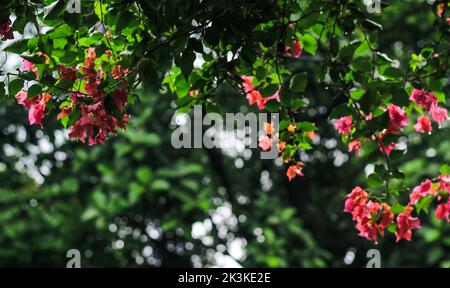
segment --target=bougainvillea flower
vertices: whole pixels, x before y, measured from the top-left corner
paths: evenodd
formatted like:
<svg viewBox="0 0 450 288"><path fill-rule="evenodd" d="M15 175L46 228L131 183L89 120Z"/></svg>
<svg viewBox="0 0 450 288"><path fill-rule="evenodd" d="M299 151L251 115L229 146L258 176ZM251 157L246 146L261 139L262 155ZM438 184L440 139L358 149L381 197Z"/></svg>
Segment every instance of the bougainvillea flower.
<svg viewBox="0 0 450 288"><path fill-rule="evenodd" d="M366 202L369 198L369 196L367 192L363 190L360 186L356 186L352 191L351 193L346 196L346 200L344 206L344 212L351 213L354 211L355 207L359 206L366 203Z"/></svg>
<svg viewBox="0 0 450 288"><path fill-rule="evenodd" d="M397 242L403 239L410 241L411 241L412 234L412 230L421 228L420 221L418 218L414 217L411 216L411 212L413 208L411 206L407 206L404 212L400 213L396 218L397 222L397 229L395 233Z"/></svg>
<svg viewBox="0 0 450 288"><path fill-rule="evenodd" d="M11 39L15 39L14 38L13 32L11 26L12 22L9 18L6 22L2 23L0 23L0 38L3 42L4 41Z"/></svg>
<svg viewBox="0 0 450 288"><path fill-rule="evenodd" d="M259 137L258 141L258 145L263 151L267 151L271 149L273 144L273 139L264 135L263 135Z"/></svg>
<svg viewBox="0 0 450 288"><path fill-rule="evenodd" d="M122 112L124 111L124 109L125 104L128 100L128 93L122 88L118 88L113 92L111 96L112 96L113 100L117 106L121 113Z"/></svg>
<svg viewBox="0 0 450 288"><path fill-rule="evenodd" d="M406 115L406 112L403 110L398 106L394 104L389 104L388 106L388 110L391 121L391 123L394 127L399 128L403 126L407 126L408 124L408 119Z"/></svg>
<svg viewBox="0 0 450 288"><path fill-rule="evenodd" d="M430 118L422 115L418 118L417 122L414 126L415 131L419 133L431 133L432 131L432 127Z"/></svg>
<svg viewBox="0 0 450 288"><path fill-rule="evenodd" d="M436 209L435 211L435 215L438 220L441 221L445 218L447 222L450 222L450 200L445 203L439 204Z"/></svg>
<svg viewBox="0 0 450 288"><path fill-rule="evenodd" d="M114 79L119 81L122 82L123 85L128 85L128 81L125 79L129 72L129 69L122 69L121 65L115 65L112 70L112 75Z"/></svg>
<svg viewBox="0 0 450 288"><path fill-rule="evenodd" d="M28 113L28 117L30 125L37 124L39 124L42 129L43 127L42 119L45 117L45 111L47 102L51 99L52 96L48 93L45 93L41 96L37 96L39 100L40 101L31 106Z"/></svg>
<svg viewBox="0 0 450 288"><path fill-rule="evenodd" d="M286 174L289 180L290 181L296 177L299 176L304 176L304 174L302 172L303 165L301 163L297 163L297 165L291 165L287 170Z"/></svg>
<svg viewBox="0 0 450 288"><path fill-rule="evenodd" d="M432 184L431 180L427 179L420 184L420 185L415 187L409 197L409 205L413 205L417 204L418 201L429 194L431 192Z"/></svg>
<svg viewBox="0 0 450 288"><path fill-rule="evenodd" d="M254 90L246 94L246 98L248 101L249 105L253 105L259 101L262 101L259 99L263 98L259 91Z"/></svg>
<svg viewBox="0 0 450 288"><path fill-rule="evenodd" d="M348 135L352 127L352 118L348 116L344 116L335 121L334 125L336 129L337 129L339 134L343 134Z"/></svg>
<svg viewBox="0 0 450 288"><path fill-rule="evenodd" d="M409 99L411 101L416 102L419 106L424 107L426 106L427 100L427 91L423 89L413 89L413 90Z"/></svg>
<svg viewBox="0 0 450 288"><path fill-rule="evenodd" d="M76 73L76 69L72 67L66 67L62 65L58 65L57 69L60 74L60 80L63 81L65 80L74 81L77 79Z"/></svg>
<svg viewBox="0 0 450 288"><path fill-rule="evenodd" d="M430 112L434 121L440 126L441 126L441 121L445 121L449 119L448 117L448 113L447 109L440 107L439 107L436 105L432 105Z"/></svg>
<svg viewBox="0 0 450 288"><path fill-rule="evenodd" d="M285 56L288 57L293 57L298 59L301 56L302 52L302 47L300 41L296 39L293 39L292 44L291 46L285 46L284 53Z"/></svg>
<svg viewBox="0 0 450 288"><path fill-rule="evenodd" d="M242 84L243 88L244 86L245 93L249 93L255 89L255 87L252 83L252 82L254 78L253 76L248 76L242 75L241 77L244 82Z"/></svg>
<svg viewBox="0 0 450 288"><path fill-rule="evenodd" d="M356 152L359 157L361 154L361 142L357 139L352 141L348 144L348 151L351 152L356 151Z"/></svg>
<svg viewBox="0 0 450 288"><path fill-rule="evenodd" d="M294 39L292 43L292 53L295 58L299 58L301 56L302 52L302 47L300 41L299 41L296 39Z"/></svg>
<svg viewBox="0 0 450 288"><path fill-rule="evenodd" d="M116 134L117 120L112 116L106 113L103 106L103 102L98 102L91 105L81 105L82 114L80 119L76 121L74 125L70 127L69 136L72 139L78 139L84 143L86 135L88 137L88 141L89 145L91 145L99 143L103 144L109 133Z"/></svg>
<svg viewBox="0 0 450 288"><path fill-rule="evenodd" d="M22 59L23 61L21 69L24 71L33 71L37 78L38 76L38 71L37 67L35 67L33 63L25 59Z"/></svg>
<svg viewBox="0 0 450 288"><path fill-rule="evenodd" d="M18 92L15 97L20 105L23 105L27 110L30 109L31 106L39 102L39 98L38 97L30 98L32 99L27 99L28 97L28 93L29 92L22 90Z"/></svg>

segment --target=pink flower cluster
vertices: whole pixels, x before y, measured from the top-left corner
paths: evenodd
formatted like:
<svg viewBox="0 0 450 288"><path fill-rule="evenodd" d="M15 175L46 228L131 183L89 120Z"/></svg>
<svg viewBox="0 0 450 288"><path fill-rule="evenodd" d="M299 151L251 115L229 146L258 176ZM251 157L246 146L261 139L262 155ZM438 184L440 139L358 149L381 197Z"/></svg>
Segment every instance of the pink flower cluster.
<svg viewBox="0 0 450 288"><path fill-rule="evenodd" d="M257 90L256 90L254 85L252 84L254 77L252 76L248 76L242 75L241 77L243 81L242 85L246 94L246 98L248 101L249 105L253 105L256 104L259 110L261 110L265 109L265 106L268 101L273 99L279 102L280 102L279 90L275 92L272 96L268 97L263 97L261 93Z"/></svg>
<svg viewBox="0 0 450 288"><path fill-rule="evenodd" d="M0 38L3 42L4 41L11 39L15 39L14 38L13 32L11 26L12 23L10 19L8 17L8 20L6 22L2 23L0 23Z"/></svg>
<svg viewBox="0 0 450 288"><path fill-rule="evenodd" d="M80 81L84 80L83 91L71 91L70 104L65 103L57 117L58 120L70 116L73 111L77 110L81 112L81 116L69 129L69 137L72 139L78 139L84 143L87 136L89 145L100 143L103 144L110 133L116 134L118 127L124 129L128 120L128 115L124 113L125 105L128 100L128 94L124 87L128 85L126 78L128 74L128 69L124 69L119 65L114 66L111 73L113 78L118 81L121 85L110 93L103 90L100 86L105 77L105 73L101 69L101 67L97 69L95 64L96 56L94 49L90 48L87 56L81 69L81 77ZM16 96L18 103L26 107L29 112L28 116L30 124L38 124L42 127L42 120L45 116L46 103L53 98L48 92L28 100L28 93L25 91L20 91ZM57 71L61 81L70 81L74 82L78 80L77 75L78 69L74 67L66 67L59 64ZM106 111L105 101L105 97L111 97L112 101L117 107L118 112L115 117ZM30 62L25 59L22 69L26 71L33 71L38 78L38 69Z"/></svg>
<svg viewBox="0 0 450 288"><path fill-rule="evenodd" d="M384 238L384 231L394 221L394 214L391 210L391 208L388 204L376 202L369 200L369 194L360 187L358 186L353 189L351 193L347 195L344 208L344 212L352 214L352 219L357 222L356 228L360 233L358 235L377 242L378 235Z"/></svg>
<svg viewBox="0 0 450 288"><path fill-rule="evenodd" d="M421 228L420 220L416 217L412 217L411 214L414 210L421 199L428 196L435 197L439 203L436 208L435 213L435 217L440 221L445 220L450 222L450 201L449 197L450 191L450 175L440 175L435 184L428 178L419 185L415 187L409 196L409 201L407 206L396 217L391 208L387 203L383 203L372 201L368 193L358 186L353 189L351 193L347 195L343 211L352 214L353 221L357 221L356 228L360 233L358 235L377 242L378 235L384 238L384 231L392 224L396 224L395 234L397 242L403 239L410 241L412 237L412 230Z"/></svg>
<svg viewBox="0 0 450 288"><path fill-rule="evenodd" d="M423 89L414 89L411 94L409 99L414 102L420 107L424 109L439 126L441 126L441 122L448 120L448 113L446 109L438 106L438 99L434 94ZM431 121L429 116L421 115L418 119L417 123L414 126L416 132L421 133L432 133L432 126Z"/></svg>
<svg viewBox="0 0 450 288"><path fill-rule="evenodd" d="M76 121L74 125L70 127L69 136L72 139L78 139L84 143L87 136L88 144L91 145L99 143L103 144L110 133L117 134L117 127L124 129L128 119L128 114L122 114L122 119L119 121L113 116L107 113L105 109L105 96L108 94L98 87L102 81L104 74L100 67L98 72L95 65L96 55L94 49L90 48L88 52L88 56L85 60L82 69L82 75L85 80L84 88L88 94L76 93L72 93L72 107L78 107L81 111L81 118ZM128 98L128 94L125 89L119 87L110 95L121 113L123 113L125 104ZM123 71L119 65L113 68L112 77L126 85L125 77L128 71ZM71 77L72 73L72 69L65 69L65 77Z"/></svg>

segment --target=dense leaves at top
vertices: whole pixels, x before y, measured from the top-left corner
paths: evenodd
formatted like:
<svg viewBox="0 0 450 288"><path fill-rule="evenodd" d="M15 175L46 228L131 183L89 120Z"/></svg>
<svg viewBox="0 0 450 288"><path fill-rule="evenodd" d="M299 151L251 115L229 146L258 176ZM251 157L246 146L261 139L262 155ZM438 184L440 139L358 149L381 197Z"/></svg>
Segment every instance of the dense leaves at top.
<svg viewBox="0 0 450 288"><path fill-rule="evenodd" d="M287 177L291 180L308 172L299 155L313 148L312 143L319 133L317 124L324 119L331 119L343 143L360 156L362 161L374 164L374 171L367 178L368 189L355 188L347 197L345 211L351 213L361 236L375 241L387 231L394 232L397 238L411 240L411 230L421 227L417 214L436 203L436 218L449 220L450 169L444 164L435 179L426 179L409 193L410 187L401 186L404 175L393 163L405 156L408 151L400 146L403 136L414 133L428 134L444 126L447 117L448 71L449 66L450 6L443 0L428 6L434 17L434 32L417 53L412 53L409 61L402 63L378 48L384 32L380 15L370 13L362 1L287 1L81 1L81 14L67 7L74 1L28 1L14 0L1 3L0 30L2 40L10 40L23 33L26 26L34 27L34 37L19 38L9 42L2 52L20 54L25 64L16 72L3 73L6 81L0 85L1 98L8 101L16 100L27 109L30 124L38 124L45 128L47 117L56 117L70 130L69 137L85 142L86 136L89 144L103 143L120 128L125 130L128 117L125 105L141 105L135 91L140 88L174 96L179 111L187 111L196 104L201 104L209 111L220 111L223 100L215 95L219 87L229 84L244 95L250 107L280 114L279 133L272 133L273 128L267 122L265 134L259 138L259 147L265 151L275 144L287 166ZM402 203L400 194L407 191L410 201ZM305 112L314 107L323 107L316 113ZM327 100L320 104L318 98Z"/></svg>

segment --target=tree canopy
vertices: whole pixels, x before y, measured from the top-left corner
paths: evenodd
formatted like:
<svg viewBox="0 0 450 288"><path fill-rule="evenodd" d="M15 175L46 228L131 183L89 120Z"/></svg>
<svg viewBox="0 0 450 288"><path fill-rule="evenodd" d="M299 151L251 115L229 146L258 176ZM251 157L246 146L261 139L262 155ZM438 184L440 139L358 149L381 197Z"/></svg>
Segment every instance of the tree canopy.
<svg viewBox="0 0 450 288"><path fill-rule="evenodd" d="M449 92L450 4L445 1L392 1L367 3L357 0L168 1L160 0L11 0L0 3L0 100L1 151L0 156L0 265L62 265L67 249L76 248L83 252L85 266L211 266L230 259L243 266L312 267L362 265L366 259L362 249L379 246L387 265L430 265L449 266L450 177L447 102ZM275 161L258 159L257 150L177 149L171 147L171 119L176 113L187 112L199 104L208 112L278 112L280 123L266 123L258 144L261 151L275 147L280 155ZM403 253L415 247L414 256Z"/></svg>

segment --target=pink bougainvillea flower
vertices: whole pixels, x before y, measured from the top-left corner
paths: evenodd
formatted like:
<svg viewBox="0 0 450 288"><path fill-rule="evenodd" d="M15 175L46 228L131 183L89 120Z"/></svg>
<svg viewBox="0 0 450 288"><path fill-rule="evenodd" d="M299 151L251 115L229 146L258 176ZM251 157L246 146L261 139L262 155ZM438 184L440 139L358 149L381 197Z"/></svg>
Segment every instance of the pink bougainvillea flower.
<svg viewBox="0 0 450 288"><path fill-rule="evenodd" d="M287 170L286 174L289 180L290 181L296 177L299 176L304 176L304 174L302 172L303 165L300 162L296 164L298 165L291 165Z"/></svg>
<svg viewBox="0 0 450 288"><path fill-rule="evenodd" d="M352 118L348 116L344 116L335 121L334 125L340 135L341 134L348 135L352 127Z"/></svg>
<svg viewBox="0 0 450 288"><path fill-rule="evenodd" d="M126 79L129 73L129 69L122 69L122 66L120 65L115 65L112 70L112 75L114 79L119 81L122 82L123 85L128 85L128 81Z"/></svg>
<svg viewBox="0 0 450 288"><path fill-rule="evenodd" d="M439 107L436 105L432 105L430 111L431 114L434 121L440 126L442 121L445 121L449 119L448 117L448 113L447 109L440 107Z"/></svg>
<svg viewBox="0 0 450 288"><path fill-rule="evenodd" d="M11 39L15 39L14 38L13 32L11 26L12 22L8 17L8 19L6 22L2 23L0 23L0 38L3 42L4 41Z"/></svg>
<svg viewBox="0 0 450 288"><path fill-rule="evenodd" d="M28 92L26 91L21 90L21 91L17 93L15 97L20 105L23 105L27 110L30 109L31 106L39 102L39 98L38 97L30 98L32 99L27 99L28 97Z"/></svg>
<svg viewBox="0 0 450 288"><path fill-rule="evenodd" d="M302 47L300 41L299 41L296 39L295 38L292 42L292 54L294 58L299 58L301 56L302 52Z"/></svg>
<svg viewBox="0 0 450 288"><path fill-rule="evenodd" d="M395 128L399 128L403 126L407 126L408 124L408 119L404 110L403 110L398 106L394 104L389 104L388 106L388 110L391 121L391 123Z"/></svg>
<svg viewBox="0 0 450 288"><path fill-rule="evenodd" d="M124 110L124 107L126 103L128 100L128 94L126 90L122 88L118 88L113 92L111 96L112 96L113 100L120 111L121 112L125 111Z"/></svg>
<svg viewBox="0 0 450 288"><path fill-rule="evenodd" d="M368 193L361 188L360 186L356 186L352 191L351 193L346 196L346 200L344 206L344 212L351 213L354 211L355 207L365 204L369 197Z"/></svg>
<svg viewBox="0 0 450 288"><path fill-rule="evenodd" d="M83 143L85 142L85 138L87 135L89 145L91 145L99 143L103 144L107 137L109 133L116 134L117 120L112 116L106 113L103 103L100 101L90 105L81 104L80 106L82 113L81 118L75 122L75 124L70 128L69 135L70 139L78 139Z"/></svg>
<svg viewBox="0 0 450 288"><path fill-rule="evenodd" d="M415 187L410 195L409 200L410 198L409 204L411 205L415 205L421 199L426 196L431 192L432 184L431 180L427 179L420 184L420 185Z"/></svg>
<svg viewBox="0 0 450 288"><path fill-rule="evenodd" d="M69 116L69 115L72 110L70 107L62 107L59 114L57 116L57 120L59 120L68 116Z"/></svg>
<svg viewBox="0 0 450 288"><path fill-rule="evenodd" d="M267 151L271 149L273 144L273 139L264 135L263 135L259 137L258 141L258 145L263 151Z"/></svg>
<svg viewBox="0 0 450 288"><path fill-rule="evenodd" d="M37 124L39 124L42 129L43 127L42 119L45 117L45 111L47 102L53 97L48 93L45 93L41 96L37 96L39 100L40 101L31 106L28 113L28 117L30 125Z"/></svg>
<svg viewBox="0 0 450 288"><path fill-rule="evenodd" d="M348 151L351 152L356 151L357 155L360 156L361 154L361 144L360 140L357 139L352 141L348 144Z"/></svg>
<svg viewBox="0 0 450 288"><path fill-rule="evenodd" d="M447 222L450 222L450 200L449 200L445 203L439 204L436 209L435 211L435 215L438 220L441 221L445 218Z"/></svg>
<svg viewBox="0 0 450 288"><path fill-rule="evenodd" d="M424 107L426 106L427 96L427 91L423 89L413 89L413 90L409 99L411 101L416 102L419 106Z"/></svg>
<svg viewBox="0 0 450 288"><path fill-rule="evenodd" d="M302 50L301 42L297 39L293 39L292 41L292 45L290 46L285 46L284 51L284 55L287 57L293 57L298 59L301 56L302 52L303 48Z"/></svg>
<svg viewBox="0 0 450 288"><path fill-rule="evenodd" d="M428 93L427 96L426 102L424 107L427 111L431 112L431 109L436 106L437 106L438 102L438 98L432 93Z"/></svg>
<svg viewBox="0 0 450 288"><path fill-rule="evenodd" d="M248 76L242 75L241 78L244 82L242 84L243 88L244 86L245 93L249 93L255 89L255 87L252 83L252 82L254 78L253 76Z"/></svg>
<svg viewBox="0 0 450 288"><path fill-rule="evenodd" d="M410 241L411 241L412 234L412 230L421 228L420 221L418 218L414 217L411 216L411 212L414 208L410 206L407 206L404 212L400 213L396 218L397 222L397 229L395 233L397 242L403 239Z"/></svg>
<svg viewBox="0 0 450 288"><path fill-rule="evenodd" d="M255 90L252 91L246 94L246 97L248 101L249 105L253 105L258 102L263 98L259 91Z"/></svg>
<svg viewBox="0 0 450 288"><path fill-rule="evenodd" d="M60 80L63 81L65 80L74 81L77 79L76 73L76 69L72 67L67 67L62 65L58 65L57 68L57 69L60 74Z"/></svg>
<svg viewBox="0 0 450 288"><path fill-rule="evenodd" d="M415 131L419 133L431 133L432 131L432 127L430 118L422 115L418 118L417 122L414 126Z"/></svg>
<svg viewBox="0 0 450 288"><path fill-rule="evenodd" d="M189 93L190 96L193 97L198 97L199 94L199 90L190 90Z"/></svg>
<svg viewBox="0 0 450 288"><path fill-rule="evenodd" d="M24 71L33 71L37 78L38 76L38 68L34 66L35 65L31 62L25 59L22 59L23 61L21 69Z"/></svg>

